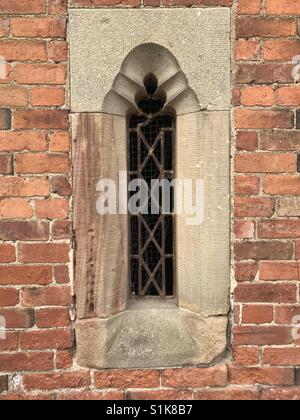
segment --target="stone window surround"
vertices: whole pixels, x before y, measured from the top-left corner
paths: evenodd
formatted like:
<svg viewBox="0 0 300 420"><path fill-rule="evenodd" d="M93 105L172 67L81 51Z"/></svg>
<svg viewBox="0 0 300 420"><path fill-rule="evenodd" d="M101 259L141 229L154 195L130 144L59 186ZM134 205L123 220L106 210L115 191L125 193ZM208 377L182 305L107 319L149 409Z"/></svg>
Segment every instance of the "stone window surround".
<svg viewBox="0 0 300 420"><path fill-rule="evenodd" d="M76 329L78 364L84 367L104 368L163 367L210 363L225 351L228 319L230 274L229 269L229 180L230 66L230 9L126 9L70 10L71 105L74 146L74 227L77 242L75 280L78 318ZM131 301L128 296L128 245L126 237L128 218L121 216L102 217L91 212L83 221L82 215L86 208L95 204L96 193L82 195L82 189L103 177L117 178L118 170L127 170L126 151L126 117L142 87L143 76L151 72L156 75L167 99L166 105L175 110L177 117L176 168L178 177L205 179L205 223L201 226L186 226L183 216L177 216L176 224L177 268L177 302ZM86 267L91 257L95 264L93 292L95 304L91 314L87 307L88 285ZM95 233L92 239L103 237L92 246L94 254L90 255L89 237L86 233L87 228ZM111 152L112 146L117 153L114 161ZM84 180L81 169L88 166ZM87 67L90 75L86 80Z"/></svg>

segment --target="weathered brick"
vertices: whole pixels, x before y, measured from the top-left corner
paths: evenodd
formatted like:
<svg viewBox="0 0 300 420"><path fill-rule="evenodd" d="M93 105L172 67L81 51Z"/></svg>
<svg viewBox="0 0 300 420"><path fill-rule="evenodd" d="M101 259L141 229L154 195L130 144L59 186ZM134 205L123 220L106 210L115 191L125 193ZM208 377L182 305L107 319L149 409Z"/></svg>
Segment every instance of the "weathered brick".
<svg viewBox="0 0 300 420"><path fill-rule="evenodd" d="M296 262L261 262L260 267L260 279L263 280L268 281L291 280L300 280L300 263Z"/></svg>
<svg viewBox="0 0 300 420"><path fill-rule="evenodd" d="M46 151L48 146L45 133L41 132L7 132L1 133L0 131L0 152L27 151Z"/></svg>
<svg viewBox="0 0 300 420"><path fill-rule="evenodd" d="M47 56L46 45L45 41L32 40L18 39L20 40L13 39L15 40L0 40L0 47L1 55L8 61L47 61Z"/></svg>
<svg viewBox="0 0 300 420"><path fill-rule="evenodd" d="M34 326L35 322L35 314L33 309L0 309L0 316L4 316L6 323L6 328L10 329L19 328L30 328Z"/></svg>
<svg viewBox="0 0 300 420"><path fill-rule="evenodd" d="M69 162L69 158L67 155L53 154L45 154L38 153L34 154L20 154L16 156L16 173L29 174L62 173L67 173L70 167Z"/></svg>
<svg viewBox="0 0 300 420"><path fill-rule="evenodd" d="M26 179L18 177L2 177L0 180L0 195L3 197L19 197L42 196L48 196L50 192L50 183L48 179L44 178L32 178Z"/></svg>
<svg viewBox="0 0 300 420"><path fill-rule="evenodd" d="M290 325L293 324L293 321L295 318L300 316L300 305L296 306L276 306L275 309L275 319L274 319L276 324Z"/></svg>
<svg viewBox="0 0 300 420"><path fill-rule="evenodd" d="M45 87L47 88L41 87L36 87L31 89L31 104L34 106L60 106L64 105L65 101L65 89L61 87L55 88L57 87Z"/></svg>
<svg viewBox="0 0 300 420"><path fill-rule="evenodd" d="M10 107L23 107L28 105L28 94L26 89L22 87L14 86L7 86L3 85L5 86L0 86L0 105L1 107L5 106Z"/></svg>
<svg viewBox="0 0 300 420"><path fill-rule="evenodd" d="M269 326L235 326L233 332L234 336L234 345L249 345L253 346L276 345L284 345L291 344L292 340L291 329L287 327Z"/></svg>
<svg viewBox="0 0 300 420"><path fill-rule="evenodd" d="M261 1L259 0L251 0L251 2L248 1L250 0L238 0L237 7L238 14L259 14L260 12Z"/></svg>
<svg viewBox="0 0 300 420"><path fill-rule="evenodd" d="M69 267L65 265L57 265L59 266L54 266L54 278L57 284L67 284L70 282L69 273Z"/></svg>
<svg viewBox="0 0 300 420"><path fill-rule="evenodd" d="M280 198L278 201L278 208L277 212L278 216L289 216L293 217L300 216L300 197L288 197L284 198Z"/></svg>
<svg viewBox="0 0 300 420"><path fill-rule="evenodd" d="M292 259L293 255L293 244L290 242L268 241L262 241L258 242L246 242L236 243L234 247L235 252L235 256L237 260L246 260L250 259L255 260L287 260Z"/></svg>
<svg viewBox="0 0 300 420"><path fill-rule="evenodd" d="M56 85L60 85L64 84L66 80L67 70L65 65L49 64L17 64L14 68L13 77L16 82L24 84L43 84L50 85L54 84Z"/></svg>
<svg viewBox="0 0 300 420"><path fill-rule="evenodd" d="M0 130L10 130L11 128L11 110L9 109L0 109Z"/></svg>
<svg viewBox="0 0 300 420"><path fill-rule="evenodd" d="M236 42L236 60L239 61L250 61L259 60L260 56L260 45L258 41L254 40L249 40L241 39L237 41Z"/></svg>
<svg viewBox="0 0 300 420"><path fill-rule="evenodd" d="M2 220L0 223L0 240L10 241L25 240L36 241L43 240L47 240L49 237L49 224L45 222L18 221Z"/></svg>
<svg viewBox="0 0 300 420"><path fill-rule="evenodd" d="M23 285L30 284L28 285L36 284L45 285L51 283L52 279L52 270L51 266L0 266L0 285Z"/></svg>
<svg viewBox="0 0 300 420"><path fill-rule="evenodd" d="M179 387L183 388L188 387L193 387L197 388L206 386L225 387L227 384L227 366L219 365L211 368L190 368L174 369L170 369L163 371L162 376L162 386L167 387Z"/></svg>
<svg viewBox="0 0 300 420"><path fill-rule="evenodd" d="M70 222L66 220L61 220L63 221L58 220L53 222L52 227L51 233L52 235L52 239L70 239L72 236L72 226Z"/></svg>
<svg viewBox="0 0 300 420"><path fill-rule="evenodd" d="M255 132L244 132L242 131L237 133L236 146L238 150L242 150L253 151L257 149L258 147L258 134Z"/></svg>
<svg viewBox="0 0 300 420"><path fill-rule="evenodd" d="M279 219L281 220L263 220L258 223L258 237L265 239L272 239L293 238L298 238L300 235L300 220L285 220Z"/></svg>
<svg viewBox="0 0 300 420"><path fill-rule="evenodd" d="M295 303L297 299L297 294L296 285L290 284L279 284L257 283L253 283L249 284L241 283L236 287L235 292L235 301L245 303L257 303L255 302L264 303ZM263 279L265 279L263 275Z"/></svg>
<svg viewBox="0 0 300 420"><path fill-rule="evenodd" d="M7 37L9 34L10 29L9 26L9 19L5 17L0 17L0 37Z"/></svg>
<svg viewBox="0 0 300 420"><path fill-rule="evenodd" d="M19 261L26 263L65 263L69 262L69 245L67 244L54 243L44 244L29 244L23 243L18 245L18 249Z"/></svg>
<svg viewBox="0 0 300 420"><path fill-rule="evenodd" d="M36 311L36 324L38 328L57 328L66 327L70 325L69 313L67 308L50 308L45 309L41 309ZM66 362L64 366L61 365L64 358L60 357L60 364L61 366L57 366L57 368L66 368ZM60 352L63 353L67 353L68 357L68 361L70 358L70 352ZM58 362L58 360L55 361ZM72 366L72 361L71 363ZM72 356L71 359L72 360Z"/></svg>
<svg viewBox="0 0 300 420"><path fill-rule="evenodd" d="M252 198L248 197L237 197L235 200L235 207L234 212L236 217L270 217L274 214L275 206L275 201L270 198L257 197Z"/></svg>
<svg viewBox="0 0 300 420"><path fill-rule="evenodd" d="M4 392L8 390L8 377L7 375L5 376L0 376L0 393Z"/></svg>
<svg viewBox="0 0 300 420"><path fill-rule="evenodd" d="M65 18L61 17L49 17L37 18L17 17L12 19L11 26L11 30L13 35L17 37L29 37L44 38L65 37L66 33L66 22Z"/></svg>
<svg viewBox="0 0 300 420"><path fill-rule="evenodd" d="M273 368L250 368L230 367L229 372L230 384L241 385L253 384L270 385L293 385L294 381L294 373L293 369Z"/></svg>
<svg viewBox="0 0 300 420"><path fill-rule="evenodd" d="M67 329L58 329L56 330L39 330L23 332L20 335L20 345L21 349L25 350L29 350L60 349L62 350L71 348L73 344L73 332Z"/></svg>
<svg viewBox="0 0 300 420"><path fill-rule="evenodd" d="M254 86L250 87L246 87L242 89L241 98L241 102L243 106L253 107L256 106L273 106L275 101L273 88L269 86Z"/></svg>
<svg viewBox="0 0 300 420"><path fill-rule="evenodd" d="M273 319L273 306L261 305L244 305L242 311L242 323L245 324L268 324L272 323Z"/></svg>
<svg viewBox="0 0 300 420"><path fill-rule="evenodd" d="M49 41L48 50L48 58L49 60L53 60L55 63L59 63L67 61L68 57L68 45L66 41L58 40L54 40L50 42Z"/></svg>
<svg viewBox="0 0 300 420"><path fill-rule="evenodd" d="M240 282L244 282L253 281L255 278L257 274L258 270L258 264L254 262L238 262L240 263L236 263L235 270L235 276L236 280Z"/></svg>
<svg viewBox="0 0 300 420"><path fill-rule="evenodd" d="M67 200L63 199L55 199L53 200L40 200L36 201L36 211L37 215L39 218L48 219L65 219L68 215L69 207L69 203Z"/></svg>
<svg viewBox="0 0 300 420"><path fill-rule="evenodd" d="M233 348L233 353L234 363L235 365L248 366L255 366L259 365L260 361L260 351L259 347L238 346Z"/></svg>
<svg viewBox="0 0 300 420"><path fill-rule="evenodd" d="M251 239L254 237L255 231L255 223L251 221L245 220L247 221L241 220L237 220L234 224L234 233L236 238L241 239Z"/></svg>
<svg viewBox="0 0 300 420"><path fill-rule="evenodd" d="M254 172L258 173L267 172L296 172L296 158L295 154L288 153L282 154L284 153L248 153L246 154L240 154L236 155L235 162L235 170L238 172Z"/></svg>
<svg viewBox="0 0 300 420"><path fill-rule="evenodd" d="M264 60L278 60L287 61L299 54L300 40L291 39L287 39L277 40L272 39L264 41Z"/></svg>
<svg viewBox="0 0 300 420"><path fill-rule="evenodd" d="M55 132L50 135L50 143L49 147L51 152L68 152L70 148L70 137L68 132Z"/></svg>
<svg viewBox="0 0 300 420"><path fill-rule="evenodd" d="M50 371L53 367L53 352L47 352L39 353L41 352L29 353L19 352L17 353L6 353L0 354L0 371L7 372L30 371Z"/></svg>
<svg viewBox="0 0 300 420"><path fill-rule="evenodd" d="M19 302L19 292L17 289L13 288L0 288L0 307L9 307L17 305Z"/></svg>
<svg viewBox="0 0 300 420"><path fill-rule="evenodd" d="M70 196L72 192L72 189L70 184L68 180L65 176L59 175L58 176L54 176L52 179L52 192L61 196Z"/></svg>
<svg viewBox="0 0 300 420"><path fill-rule="evenodd" d="M22 305L26 307L53 306L66 306L70 304L72 300L71 296L71 292L70 288L66 287L58 286L53 286L45 288L40 287L36 288L29 288L23 289L22 294Z"/></svg>
<svg viewBox="0 0 300 420"><path fill-rule="evenodd" d="M107 370L103 371L96 371L94 377L96 388L156 388L160 386L160 372L157 370L114 370L112 371Z"/></svg>
<svg viewBox="0 0 300 420"><path fill-rule="evenodd" d="M106 400L104 401L111 400L121 400L125 399L125 395L124 391L120 390L113 390L109 391L103 391L105 392L97 391L76 391L60 392L57 396L57 400L68 401L68 400L75 401L89 401Z"/></svg>
<svg viewBox="0 0 300 420"><path fill-rule="evenodd" d="M263 388L261 400L272 400L285 401L283 400L292 401L300 400L300 388L298 387L277 388L265 389L264 390Z"/></svg>
<svg viewBox="0 0 300 420"><path fill-rule="evenodd" d="M22 219L31 218L33 215L33 209L28 200L21 199L15 198L8 198L10 199L6 199L0 200L0 217L5 218L15 218Z"/></svg>
<svg viewBox="0 0 300 420"><path fill-rule="evenodd" d="M11 174L13 173L13 169L12 156L10 155L0 155L0 174Z"/></svg>
<svg viewBox="0 0 300 420"><path fill-rule="evenodd" d="M299 15L300 13L300 5L297 0L266 0L266 10L267 14L276 15Z"/></svg>
<svg viewBox="0 0 300 420"><path fill-rule="evenodd" d="M267 18L264 16L255 17L257 16L244 16L242 17L238 17L236 21L236 36L239 38L264 37L286 37L295 35L296 31L295 19L283 18Z"/></svg>
<svg viewBox="0 0 300 420"><path fill-rule="evenodd" d="M26 390L49 390L65 388L84 388L90 386L90 377L88 372L82 371L78 371L76 372L53 373L49 374L37 374L25 375L24 380L24 385Z"/></svg>
<svg viewBox="0 0 300 420"><path fill-rule="evenodd" d="M15 262L16 260L16 251L15 246L7 244L0 244L0 262L2 263L6 263Z"/></svg>
<svg viewBox="0 0 300 420"><path fill-rule="evenodd" d="M294 113L289 110L257 110L241 109L237 109L235 112L236 119L235 117L236 128L241 129L260 129L289 128L294 128Z"/></svg>
<svg viewBox="0 0 300 420"><path fill-rule="evenodd" d="M235 176L235 194L238 195L257 195L259 192L260 179L256 176L243 176L237 175L239 176Z"/></svg>
<svg viewBox="0 0 300 420"><path fill-rule="evenodd" d="M15 332L7 332L6 335L6 339L4 340L0 340L0 352L6 352L17 351L19 342L19 333Z"/></svg>
<svg viewBox="0 0 300 420"><path fill-rule="evenodd" d="M251 64L240 64L237 66L236 77L236 81L239 83L245 83L249 84L253 83L257 84L278 83L293 83L294 81L292 75L293 64L284 63L255 63Z"/></svg>
<svg viewBox="0 0 300 420"><path fill-rule="evenodd" d="M44 13L46 10L46 4L45 0L0 0L0 13L17 14L37 14Z"/></svg>
<svg viewBox="0 0 300 420"><path fill-rule="evenodd" d="M192 400L194 395L192 391L183 390L132 390L127 393L127 398L131 400L159 400L157 401L166 400L172 400L170 401L179 400Z"/></svg>
<svg viewBox="0 0 300 420"><path fill-rule="evenodd" d="M263 352L263 364L274 366L300 366L300 347L294 348L290 348L286 347L284 348L265 348Z"/></svg>
<svg viewBox="0 0 300 420"><path fill-rule="evenodd" d="M294 150L298 152L300 151L300 132L294 131L264 131L260 133L260 148L264 150L268 150L270 151L274 150L283 151L289 151Z"/></svg>
<svg viewBox="0 0 300 420"><path fill-rule="evenodd" d="M229 387L223 390L197 390L194 395L194 400L213 401L255 401L259 400L259 392L255 390L251 389L240 389L233 387Z"/></svg>
<svg viewBox="0 0 300 420"><path fill-rule="evenodd" d="M60 129L64 130L69 128L69 121L68 112L64 110L43 110L40 109L36 110L19 110L15 111L14 116L14 129Z"/></svg>

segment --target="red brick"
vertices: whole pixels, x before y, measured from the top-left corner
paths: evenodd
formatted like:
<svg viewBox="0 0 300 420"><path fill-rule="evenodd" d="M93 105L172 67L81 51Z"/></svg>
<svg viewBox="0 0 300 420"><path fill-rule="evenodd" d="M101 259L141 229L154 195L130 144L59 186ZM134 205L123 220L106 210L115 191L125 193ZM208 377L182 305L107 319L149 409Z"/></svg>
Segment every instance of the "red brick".
<svg viewBox="0 0 300 420"><path fill-rule="evenodd" d="M10 29L9 26L9 19L5 17L0 17L0 37L7 37L9 34Z"/></svg>
<svg viewBox="0 0 300 420"><path fill-rule="evenodd" d="M248 242L243 242L235 244L234 248L236 260L287 260L292 259L293 255L293 244L290 242L268 241L264 241L256 242L250 241Z"/></svg>
<svg viewBox="0 0 300 420"><path fill-rule="evenodd" d="M19 291L13 288L0 288L0 307L8 307L17 305L19 302Z"/></svg>
<svg viewBox="0 0 300 420"><path fill-rule="evenodd" d="M300 366L300 347L294 348L289 348L265 348L263 354L263 364L274 366Z"/></svg>
<svg viewBox="0 0 300 420"><path fill-rule="evenodd" d="M71 351L57 351L56 356L56 368L59 369L68 369L72 368L73 364L73 352ZM59 318L62 319L61 316L63 315L59 315ZM46 313L45 316L46 318Z"/></svg>
<svg viewBox="0 0 300 420"><path fill-rule="evenodd" d="M0 13L17 14L37 14L44 13L46 10L46 5L45 0L0 0Z"/></svg>
<svg viewBox="0 0 300 420"><path fill-rule="evenodd" d="M234 337L234 346L241 345L262 346L267 345L284 345L291 344L292 340L291 329L286 327L268 326L236 326L233 331Z"/></svg>
<svg viewBox="0 0 300 420"><path fill-rule="evenodd" d="M49 147L51 152L69 152L70 148L70 137L68 132L55 132L50 135L50 143Z"/></svg>
<svg viewBox="0 0 300 420"><path fill-rule="evenodd" d="M300 387L289 387L287 388L279 388L267 389L263 389L261 399L264 400L274 400L283 401L285 400L290 401L294 400L295 401L299 401L300 399Z"/></svg>
<svg viewBox="0 0 300 420"><path fill-rule="evenodd" d="M261 0L251 0L251 2L248 1L250 0L238 0L238 3L237 8L238 14L259 14L260 12Z"/></svg>
<svg viewBox="0 0 300 420"><path fill-rule="evenodd" d="M0 352L15 351L18 349L19 339L19 333L13 332L8 332L7 331L5 340L0 340Z"/></svg>
<svg viewBox="0 0 300 420"><path fill-rule="evenodd" d="M69 267L67 266L55 266L54 269L54 276L56 283L63 284L68 284L70 280L69 275Z"/></svg>
<svg viewBox="0 0 300 420"><path fill-rule="evenodd" d="M42 154L39 153L35 154L20 154L16 156L16 172L19 173L33 174L56 173L67 173L70 167L69 162L69 158L67 155L47 154Z"/></svg>
<svg viewBox="0 0 300 420"><path fill-rule="evenodd" d="M276 105L285 106L293 106L297 107L300 106L300 86L298 85L294 85L296 86L281 87L276 90Z"/></svg>
<svg viewBox="0 0 300 420"><path fill-rule="evenodd" d="M106 370L102 371L96 371L94 375L95 382L95 386L98 388L156 388L160 386L160 372L157 370L115 370L111 371Z"/></svg>
<svg viewBox="0 0 300 420"><path fill-rule="evenodd" d="M23 244L18 245L19 257L19 261L26 263L65 263L69 262L69 245L67 244L54 243L44 244Z"/></svg>
<svg viewBox="0 0 300 420"><path fill-rule="evenodd" d="M264 220L258 223L258 237L260 238L269 239L294 238L298 238L300 235L300 220L290 220Z"/></svg>
<svg viewBox="0 0 300 420"><path fill-rule="evenodd" d="M251 347L239 346L233 348L233 353L234 363L235 365L248 366L256 366L260 364L260 351L259 347Z"/></svg>
<svg viewBox="0 0 300 420"><path fill-rule="evenodd" d="M39 330L24 332L20 333L20 345L21 349L26 350L30 350L59 349L63 350L72 348L73 344L73 335L71 331L67 329L57 329L55 330Z"/></svg>
<svg viewBox="0 0 300 420"><path fill-rule="evenodd" d="M230 383L237 385L256 384L267 385L293 385L294 381L294 374L293 369L269 368L243 368L231 367L229 370Z"/></svg>
<svg viewBox="0 0 300 420"><path fill-rule="evenodd" d="M280 175L273 175L271 176L265 176L263 182L263 186L264 192L268 194L281 195L300 195L300 176Z"/></svg>
<svg viewBox="0 0 300 420"><path fill-rule="evenodd" d="M70 221L63 220L61 221L54 221L52 225L52 232L51 230L52 235L52 239L71 239L72 235L72 225Z"/></svg>
<svg viewBox="0 0 300 420"><path fill-rule="evenodd" d="M273 306L259 305L245 305L243 306L242 315L242 323L245 324L268 324L272 322L273 320Z"/></svg>
<svg viewBox="0 0 300 420"><path fill-rule="evenodd" d="M46 64L15 64L13 76L15 81L19 83L26 84L42 84L53 85L51 84L60 85L65 84L67 72L66 65Z"/></svg>
<svg viewBox="0 0 300 420"><path fill-rule="evenodd" d="M36 311L36 324L38 328L57 328L66 327L70 325L69 313L67 308L53 308L49 309L42 309ZM68 352L65 353L69 354Z"/></svg>
<svg viewBox="0 0 300 420"><path fill-rule="evenodd" d="M2 108L4 109L0 109L0 130L10 130L11 128L12 114L11 110L7 108Z"/></svg>
<svg viewBox="0 0 300 420"><path fill-rule="evenodd" d="M296 157L294 154L284 153L286 154L278 153L249 153L245 154L238 154L235 159L235 170L238 172L295 172L296 170Z"/></svg>
<svg viewBox="0 0 300 420"><path fill-rule="evenodd" d="M223 365L219 365L211 368L193 368L171 369L166 370L162 372L162 387L178 387L183 388L187 387L196 388L207 386L225 387L227 384L227 367Z"/></svg>
<svg viewBox="0 0 300 420"><path fill-rule="evenodd" d="M189 400L193 399L193 391L171 390L138 390L136 391L131 391L127 393L127 398L131 400L139 400L137 401L146 400L156 400L160 401L164 400L164 401L168 400L172 401L177 400L175 401L184 400Z"/></svg>
<svg viewBox="0 0 300 420"><path fill-rule="evenodd" d="M235 194L238 195L257 195L259 192L260 179L256 176L235 176Z"/></svg>
<svg viewBox="0 0 300 420"><path fill-rule="evenodd" d="M33 374L24 376L24 385L26 390L49 390L67 388L84 388L90 386L90 377L88 372L80 371L75 372L56 373L46 374Z"/></svg>
<svg viewBox="0 0 300 420"><path fill-rule="evenodd" d="M299 55L300 44L300 40L288 39L281 40L268 40L264 41L264 60L274 60L290 61L294 56Z"/></svg>
<svg viewBox="0 0 300 420"><path fill-rule="evenodd" d="M235 217L270 217L274 214L275 206L275 201L270 198L262 198L258 197L253 198L247 197L237 197L235 200Z"/></svg>
<svg viewBox="0 0 300 420"><path fill-rule="evenodd" d="M52 0L50 4L48 6L48 13L51 14L55 15L59 15L67 13L67 9L68 5L67 4L67 0Z"/></svg>
<svg viewBox="0 0 300 420"><path fill-rule="evenodd" d="M4 309L0 310L0 316L4 316L6 323L6 328L10 329L21 328L30 328L34 326L35 322L35 315L33 310L31 309Z"/></svg>
<svg viewBox="0 0 300 420"><path fill-rule="evenodd" d="M261 262L260 267L260 279L266 281L289 280L300 280L300 264L295 262Z"/></svg>
<svg viewBox="0 0 300 420"><path fill-rule="evenodd" d="M36 209L37 217L41 218L50 219L63 219L67 217L68 215L69 207L69 203L67 200L63 199L56 199L52 200L40 200L36 201Z"/></svg>
<svg viewBox="0 0 300 420"><path fill-rule="evenodd" d="M267 14L278 15L299 15L300 13L300 5L298 1L299 0L266 0L266 10Z"/></svg>
<svg viewBox="0 0 300 420"><path fill-rule="evenodd" d="M235 267L235 276L236 280L240 282L244 282L253 281L255 278L258 271L258 264L253 262L244 262L240 263L237 263Z"/></svg>
<svg viewBox="0 0 300 420"><path fill-rule="evenodd" d="M300 315L300 305L298 306L276 306L275 309L275 322L276 324L280 324L291 325L292 324L295 317L299 317Z"/></svg>
<svg viewBox="0 0 300 420"><path fill-rule="evenodd" d="M10 152L17 151L43 151L47 150L48 145L46 139L46 135L42 132L0 132L0 151L2 152L6 151Z"/></svg>
<svg viewBox="0 0 300 420"><path fill-rule="evenodd" d="M51 267L45 266L0 266L0 285L17 285L36 284L45 285L50 283L52 279L52 271Z"/></svg>
<svg viewBox="0 0 300 420"><path fill-rule="evenodd" d="M14 129L60 129L64 130L69 128L69 119L68 112L64 110L43 110L40 109L36 110L19 110L15 111L14 116Z"/></svg>
<svg viewBox="0 0 300 420"><path fill-rule="evenodd" d="M8 86L2 85L4 86L0 86L0 105L1 107L5 106L10 107L22 107L27 106L28 102L28 94L26 89L22 87L14 86Z"/></svg>
<svg viewBox="0 0 300 420"><path fill-rule="evenodd" d="M24 289L22 292L22 305L26 307L49 306L66 306L70 304L72 300L71 296L71 292L70 288L66 287L56 286L44 288L36 288Z"/></svg>
<svg viewBox="0 0 300 420"><path fill-rule="evenodd" d="M31 104L34 106L60 106L64 105L65 101L65 92L64 88L58 87L60 88L47 88L39 87L37 88L32 88L31 93Z"/></svg>
<svg viewBox="0 0 300 420"><path fill-rule="evenodd" d="M11 401L44 401L55 400L55 396L53 395L42 393L43 394L39 394L33 393L35 394L28 393L24 394L16 393L8 393L10 394L6 394L2 398L0 394L0 400Z"/></svg>
<svg viewBox="0 0 300 420"><path fill-rule="evenodd" d="M66 33L66 22L65 18L59 17L32 18L23 17L12 18L11 26L11 30L13 35L17 37L31 37L44 38L65 37Z"/></svg>
<svg viewBox="0 0 300 420"><path fill-rule="evenodd" d="M292 75L293 64L285 63L255 63L251 64L241 64L237 65L236 80L239 83L256 84L279 83L293 83L294 81Z"/></svg>
<svg viewBox="0 0 300 420"><path fill-rule="evenodd" d="M14 198L9 198L11 199L5 199L0 201L0 216L3 218L15 218L22 219L31 218L33 215L33 209L29 202L27 200Z"/></svg>
<svg viewBox="0 0 300 420"><path fill-rule="evenodd" d="M254 132L240 132L237 134L236 145L237 149L240 150L254 151L257 149L258 145L258 134Z"/></svg>
<svg viewBox="0 0 300 420"><path fill-rule="evenodd" d="M46 43L43 41L29 40L25 40L0 40L0 47L1 55L8 61L46 61L47 59ZM0 8L1 10L1 3Z"/></svg>
<svg viewBox="0 0 300 420"><path fill-rule="evenodd" d="M236 238L241 239L251 239L254 237L255 231L255 223L251 221L245 220L247 221L241 220L237 220L234 224L234 233Z"/></svg>
<svg viewBox="0 0 300 420"><path fill-rule="evenodd" d="M2 220L0 223L0 240L10 241L25 240L29 240L33 241L38 240L47 240L49 237L49 227L48 223L44 222L18 221L6 221Z"/></svg>
<svg viewBox="0 0 300 420"><path fill-rule="evenodd" d="M76 391L64 393L60 392L57 396L57 400L61 400L65 401L68 400L75 401L77 400L82 401L113 400L121 400L125 399L124 391L118 390L114 390L112 391L99 392L97 391Z"/></svg>
<svg viewBox="0 0 300 420"><path fill-rule="evenodd" d="M6 263L15 262L16 260L16 251L15 246L7 244L0 244L0 263ZM1 296L0 299L1 301Z"/></svg>
<svg viewBox="0 0 300 420"><path fill-rule="evenodd" d="M52 178L52 192L61 196L70 196L72 192L72 189L70 184L67 178L64 176L59 175Z"/></svg>
<svg viewBox="0 0 300 420"><path fill-rule="evenodd" d="M294 112L287 110L258 110L238 109L235 111L236 119L236 128L243 129L263 129L284 128L288 129L294 127Z"/></svg>
<svg viewBox="0 0 300 420"><path fill-rule="evenodd" d="M296 25L294 19L271 18L267 18L264 16L254 17L244 16L242 17L238 17L236 21L236 36L239 38L264 37L285 37L292 36L296 34Z"/></svg>
<svg viewBox="0 0 300 420"><path fill-rule="evenodd" d="M295 303L297 295L296 285L278 284L258 283L244 284L242 283L237 286L235 290L235 301L238 302L250 303L254 302L267 303ZM271 263L265 263L268 264L273 264Z"/></svg>
<svg viewBox="0 0 300 420"><path fill-rule="evenodd" d="M259 60L260 54L260 44L258 41L254 40L247 40L241 39L236 41L236 60L239 61L246 61Z"/></svg>
<svg viewBox="0 0 300 420"><path fill-rule="evenodd" d="M241 98L241 102L243 106L247 106L251 107L256 106L270 106L274 105L274 91L272 87L268 86L254 86L250 87L247 87L242 90Z"/></svg>
<svg viewBox="0 0 300 420"><path fill-rule="evenodd" d="M68 57L68 45L66 41L59 40L56 40L49 42L48 49L48 60L52 60L56 63L64 62L67 61Z"/></svg>
<svg viewBox="0 0 300 420"><path fill-rule="evenodd" d="M0 354L0 371L7 372L30 371L48 371L53 369L53 352L33 353L27 353L19 352L17 353L10 353Z"/></svg>
<svg viewBox="0 0 300 420"><path fill-rule="evenodd" d="M12 160L12 156L8 155L0 155L0 174L12 174L13 172Z"/></svg>
<svg viewBox="0 0 300 420"><path fill-rule="evenodd" d="M223 390L197 390L194 395L194 400L213 401L256 401L260 399L260 395L258 391L251 389L240 389L233 387L229 387Z"/></svg>
<svg viewBox="0 0 300 420"><path fill-rule="evenodd" d="M271 150L287 151L294 150L300 152L300 132L294 131L265 131L260 134L260 148L264 150L268 150L273 151Z"/></svg>

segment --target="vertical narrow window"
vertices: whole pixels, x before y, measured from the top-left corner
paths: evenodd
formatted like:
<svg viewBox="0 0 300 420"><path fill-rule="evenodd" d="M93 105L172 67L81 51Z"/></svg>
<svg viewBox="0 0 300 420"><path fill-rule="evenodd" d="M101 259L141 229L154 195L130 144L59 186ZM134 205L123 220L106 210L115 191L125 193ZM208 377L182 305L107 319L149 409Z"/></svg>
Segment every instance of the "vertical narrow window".
<svg viewBox="0 0 300 420"><path fill-rule="evenodd" d="M143 80L148 95L138 102L139 112L129 118L129 180L141 180L147 184L148 189L147 200L139 203L140 211L135 215L130 216L130 260L131 265L130 276L130 286L132 296L145 297L158 297L162 298L171 297L175 295L174 276L174 195L169 187L161 187L166 180L170 182L174 179L175 123L175 117L170 113L162 111L165 102L156 94L157 88L157 80L154 75L150 74ZM157 196L152 194L154 185L156 186Z"/></svg>

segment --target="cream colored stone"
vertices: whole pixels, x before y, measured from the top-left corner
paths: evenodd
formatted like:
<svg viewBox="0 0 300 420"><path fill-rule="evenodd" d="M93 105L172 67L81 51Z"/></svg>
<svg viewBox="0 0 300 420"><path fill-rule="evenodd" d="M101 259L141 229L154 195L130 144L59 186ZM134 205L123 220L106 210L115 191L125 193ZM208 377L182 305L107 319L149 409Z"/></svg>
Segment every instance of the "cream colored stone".
<svg viewBox="0 0 300 420"><path fill-rule="evenodd" d="M204 186L204 222L200 225L188 225L187 216L177 216L176 227L176 241L178 296L180 306L203 315L212 315L227 314L229 307L230 261L229 245L230 241L230 186L229 142L230 137L229 112L200 112L177 117L177 141L176 145L177 167L177 178L182 179L192 179L195 185L196 179L203 180ZM194 187L194 197L196 192Z"/></svg>
<svg viewBox="0 0 300 420"><path fill-rule="evenodd" d="M200 108L211 110L230 110L230 8L204 8L183 9L177 8L170 9L70 9L69 14L70 18L69 27L71 94L71 108L73 112L98 112L103 111L103 103L106 95L111 88L125 58L135 47L147 43L157 44L167 49L175 58L179 67L187 78L188 84L198 99ZM165 77L169 78L169 68L173 66L166 66L164 70L166 74L160 69L160 82Z"/></svg>
<svg viewBox="0 0 300 420"><path fill-rule="evenodd" d="M98 368L140 368L181 366L186 365L208 364L223 354L226 349L226 339L227 317L218 317L202 318L187 311L178 309L173 303L155 303L147 301L137 305L133 304L128 310L107 319L97 319L78 321L76 327L77 349L77 362L81 367Z"/></svg>

